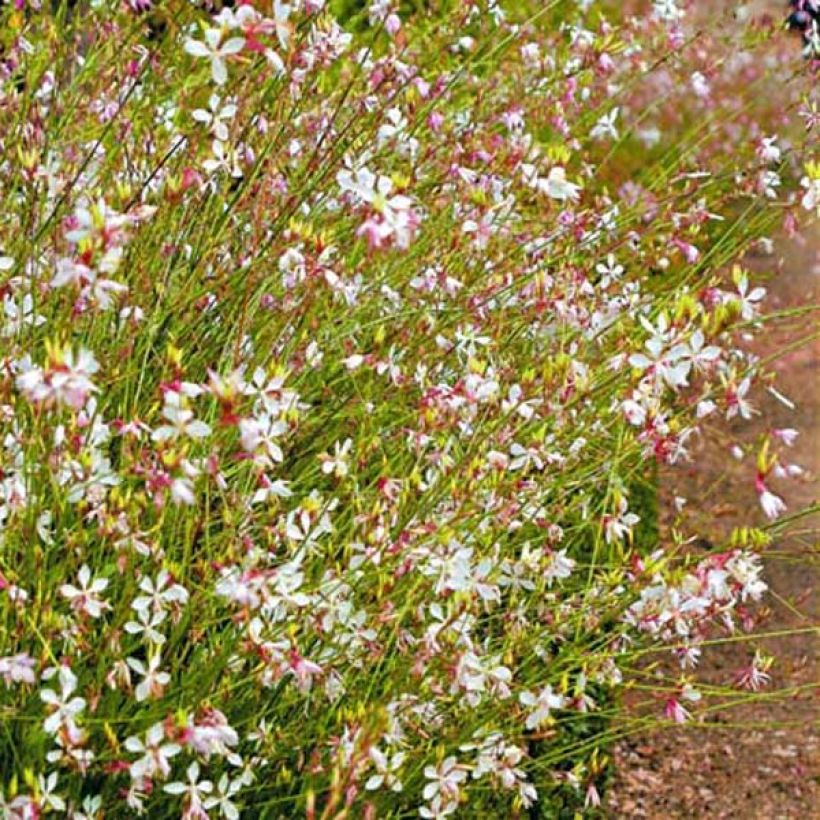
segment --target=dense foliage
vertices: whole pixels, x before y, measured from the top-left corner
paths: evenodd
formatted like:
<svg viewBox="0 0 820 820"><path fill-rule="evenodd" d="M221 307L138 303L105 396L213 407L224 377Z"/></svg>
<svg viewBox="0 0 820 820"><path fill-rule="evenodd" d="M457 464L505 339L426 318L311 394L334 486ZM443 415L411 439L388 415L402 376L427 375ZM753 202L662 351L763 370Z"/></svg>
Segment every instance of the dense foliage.
<svg viewBox="0 0 820 820"><path fill-rule="evenodd" d="M787 479L801 470L786 457L797 431L775 428L749 453L750 525L707 552L659 541L652 517L654 465L685 462L697 431L715 417L750 419L758 390L775 389L765 364L749 352L765 293L737 263L749 248L766 253L773 231L797 232L820 212L820 165L811 149L820 121L814 84L817 23L800 18L803 41L739 3L714 15L696 3L494 0L353 3L300 0L226 4L93 0L87 3L11 2L0 8L0 365L0 801L4 817L245 817L555 816L598 805L610 740L651 720L685 721L710 700L698 686L697 661L714 636L754 628L768 520L789 522ZM618 694L645 657L667 657L670 671L645 691L652 717L624 722ZM753 653L736 686L754 690L766 683L769 658Z"/></svg>

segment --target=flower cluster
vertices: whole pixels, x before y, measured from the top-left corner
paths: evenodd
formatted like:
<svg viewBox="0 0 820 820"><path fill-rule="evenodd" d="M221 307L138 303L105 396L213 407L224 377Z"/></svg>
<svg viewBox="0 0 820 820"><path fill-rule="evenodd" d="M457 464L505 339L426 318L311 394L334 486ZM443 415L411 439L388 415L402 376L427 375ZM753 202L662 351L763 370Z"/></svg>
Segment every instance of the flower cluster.
<svg viewBox="0 0 820 820"><path fill-rule="evenodd" d="M674 0L617 3L469 0L410 11L398 2L133 3L4 4L0 10L0 117L15 126L0 133L0 703L0 806L5 817L254 817L511 816L538 803L545 816L599 804L609 721L623 717L613 696L646 652L673 653L686 673L657 711L659 720L695 717L697 661L714 635L754 627L765 586L758 551L792 504L784 485L803 471L786 457L798 431L777 426L762 438L749 478L748 530L694 558L682 539L659 538L639 495L658 464L671 474L695 455L692 443L714 418L740 425L758 414L758 394L773 378L748 342L763 325L765 291L740 264L745 250L766 248L780 224L793 236L820 213L820 166L810 147L820 123L810 71L780 30L752 17L727 36ZM758 653L734 678L736 688L766 686L771 661ZM794 13L817 16L810 0Z"/></svg>

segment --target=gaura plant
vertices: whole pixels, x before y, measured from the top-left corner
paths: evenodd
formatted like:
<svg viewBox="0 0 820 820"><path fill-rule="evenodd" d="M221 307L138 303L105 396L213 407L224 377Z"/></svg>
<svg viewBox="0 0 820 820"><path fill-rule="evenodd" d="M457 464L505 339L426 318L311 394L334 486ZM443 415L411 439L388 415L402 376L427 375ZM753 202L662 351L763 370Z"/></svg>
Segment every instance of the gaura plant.
<svg viewBox="0 0 820 820"><path fill-rule="evenodd" d="M535 817L596 810L612 740L633 730L617 697L641 659L655 653L674 664L650 695L655 722L692 720L708 700L698 688L698 661L714 635L752 633L765 587L760 554L773 533L795 518L786 482L801 471L788 455L797 430L775 429L762 442L748 480L761 502L732 540L696 557L661 540L650 523L654 465L683 463L700 428L712 418L748 420L772 378L745 342L763 327L764 290L739 264L745 250L766 249L775 230L796 234L820 213L815 64L776 23L731 9L712 15L693 2L490 1L347 4L306 0L222 4L93 0L5 3L0 12L0 278L3 309L0 327L0 796L4 817ZM765 686L769 660L757 655L737 686Z"/></svg>

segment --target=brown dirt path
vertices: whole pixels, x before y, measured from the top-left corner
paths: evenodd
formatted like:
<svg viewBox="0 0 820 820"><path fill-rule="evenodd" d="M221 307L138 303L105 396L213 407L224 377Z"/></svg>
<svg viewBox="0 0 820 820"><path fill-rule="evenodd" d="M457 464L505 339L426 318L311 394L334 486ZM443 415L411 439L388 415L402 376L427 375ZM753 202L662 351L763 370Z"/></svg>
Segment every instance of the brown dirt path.
<svg viewBox="0 0 820 820"><path fill-rule="evenodd" d="M807 819L820 816L820 692L818 670L820 610L816 591L820 565L818 543L820 516L796 524L796 530L767 549L765 565L770 591L765 600L766 614L758 632L804 631L798 634L721 645L705 650L698 678L727 685L737 669L749 661L756 645L775 657L769 691L804 687L797 695L721 709L702 724L677 727L621 742L616 751L617 778L608 799L608 816L628 818L697 818L751 820ZM751 455L740 464L728 455L722 437L731 427L701 440L696 469L661 476L661 524L668 527L674 515L674 495L688 498L683 525L688 532L708 532L716 543L740 522L763 521L749 477ZM736 429L750 444L766 427L796 427L801 434L791 454L794 461L810 471L803 481L780 482L777 487L793 511L817 501L820 458L820 344L817 340L787 354L778 363L778 389L796 404L794 412L769 395L758 403L760 414L753 423ZM819 225L802 245L783 241L773 257L749 260L748 267L764 272L780 268L768 284L768 309L775 310L820 302L820 229ZM796 339L820 330L820 312L768 329L754 346L759 355L772 354Z"/></svg>

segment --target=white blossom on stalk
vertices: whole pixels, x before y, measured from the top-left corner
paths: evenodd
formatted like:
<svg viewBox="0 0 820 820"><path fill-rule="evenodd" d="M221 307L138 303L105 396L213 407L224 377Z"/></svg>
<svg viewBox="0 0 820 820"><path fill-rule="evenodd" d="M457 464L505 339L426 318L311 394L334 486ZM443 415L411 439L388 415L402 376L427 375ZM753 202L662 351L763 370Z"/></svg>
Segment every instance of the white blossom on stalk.
<svg viewBox="0 0 820 820"><path fill-rule="evenodd" d="M326 453L320 454L319 458L322 463L322 472L327 475L334 475L338 478L344 478L348 473L349 469L348 458L352 445L352 439L348 438L342 443L335 441L334 452L332 456Z"/></svg>
<svg viewBox="0 0 820 820"><path fill-rule="evenodd" d="M223 85L227 82L228 74L225 60L228 57L239 53L245 45L245 37L232 37L220 45L222 38L222 29L210 27L204 30L204 42L190 38L185 41L185 51L192 56L209 59L211 64L211 72L213 81L219 85Z"/></svg>
<svg viewBox="0 0 820 820"><path fill-rule="evenodd" d="M18 375L16 381L17 388L32 402L49 406L55 404L63 404L75 410L82 408L90 394L98 391L90 377L100 369L93 355L89 351L82 349L76 356L71 350L55 351L46 370L32 363L28 356L17 362Z"/></svg>
<svg viewBox="0 0 820 820"><path fill-rule="evenodd" d="M549 719L552 710L562 708L566 702L564 696L553 691L552 686L548 684L536 694L529 691L522 692L519 696L519 702L530 710L525 723L526 728L531 730L540 726Z"/></svg>
<svg viewBox="0 0 820 820"><path fill-rule="evenodd" d="M170 674L159 669L161 658L159 654L155 654L150 659L147 667L141 660L131 657L126 658L127 665L135 672L144 678L138 685L135 690L135 697L138 702L162 697L165 688L170 681Z"/></svg>
<svg viewBox="0 0 820 820"><path fill-rule="evenodd" d="M152 779L157 776L167 778L171 771L171 765L170 759L178 754L183 749L179 744L171 742L164 742L166 738L165 725L160 722L151 726L146 733L144 742L135 736L127 737L124 743L124 748L133 754L142 755L139 759L132 763L129 770L133 780L140 781L146 778Z"/></svg>
<svg viewBox="0 0 820 820"><path fill-rule="evenodd" d="M192 817L209 817L204 806L204 801L213 790L213 783L208 780L200 780L200 765L195 761L187 768L187 782L177 781L167 784L163 788L164 792L185 797L187 814Z"/></svg>
<svg viewBox="0 0 820 820"><path fill-rule="evenodd" d="M158 574L155 582L148 576L143 577L139 584L139 588L144 594L137 597L132 603L132 608L138 612L152 611L159 612L175 604L184 605L187 601L189 596L187 590L179 584L173 583L170 573L163 568Z"/></svg>
<svg viewBox="0 0 820 820"><path fill-rule="evenodd" d="M387 788L395 792L402 792L403 785L397 774L404 762L405 752L397 752L390 756L374 746L368 751L376 771L365 783L365 790L371 791L383 788Z"/></svg>
<svg viewBox="0 0 820 820"><path fill-rule="evenodd" d="M38 327L46 323L46 317L35 313L32 293L26 293L17 301L12 295L7 293L3 299L3 310L4 320L0 332L2 336L8 337L17 335L24 327Z"/></svg>
<svg viewBox="0 0 820 820"><path fill-rule="evenodd" d="M424 768L424 775L428 781L423 790L423 796L424 800L431 802L432 806L443 810L443 813L448 814L455 810L460 795L461 785L467 778L468 774L465 768L459 764L455 755L445 758L438 766L429 765ZM428 818L438 816L434 813L427 812L422 808L421 815Z"/></svg>
<svg viewBox="0 0 820 820"><path fill-rule="evenodd" d="M567 556L566 549L562 549L549 557L549 562L544 572L544 576L549 587L556 580L564 580L570 577L576 562Z"/></svg>
<svg viewBox="0 0 820 820"><path fill-rule="evenodd" d="M36 661L26 653L19 653L12 656L0 657L0 675L4 680L7 686L20 683L29 684L34 684L36 680L35 669Z"/></svg>
<svg viewBox="0 0 820 820"><path fill-rule="evenodd" d="M820 217L820 169L815 176L804 176L799 183L806 190L801 199L801 204L803 208L809 211L816 211L817 216Z"/></svg>
<svg viewBox="0 0 820 820"><path fill-rule="evenodd" d="M781 516L788 509L782 498L772 492L763 485L758 491L760 505L764 513L769 520L774 520Z"/></svg>
<svg viewBox="0 0 820 820"><path fill-rule="evenodd" d="M618 140L618 132L615 126L615 122L619 113L619 108L615 107L609 112L601 116L590 132L590 138L598 140L610 138L614 140Z"/></svg>
<svg viewBox="0 0 820 820"><path fill-rule="evenodd" d="M66 804L63 798L55 793L57 788L58 776L57 772L53 772L47 776L41 774L38 778L38 789L40 804L56 812L62 812L66 810Z"/></svg>
<svg viewBox="0 0 820 820"><path fill-rule="evenodd" d="M355 171L343 170L337 173L337 181L343 191L353 194L356 199L365 204L375 213L358 228L357 234L365 236L371 247L381 247L386 240L392 238L398 248L407 248L416 228L416 220L412 212L413 202L411 198L402 194L391 194L394 186L392 179L384 175L376 175L365 167Z"/></svg>
<svg viewBox="0 0 820 820"><path fill-rule="evenodd" d="M550 171L546 179L543 184L543 187L548 196L559 201L576 201L579 197L581 186L571 182L567 178L565 168L558 166L554 166Z"/></svg>
<svg viewBox="0 0 820 820"><path fill-rule="evenodd" d="M41 689L39 694L42 701L49 708L51 713L42 726L48 734L56 734L60 729L66 727L73 730L76 726L75 720L86 708L86 700L81 697L72 695L76 690L78 682L76 677L68 666L63 666L52 668L43 675L44 679L48 679L56 675L60 685L60 694L50 689Z"/></svg>
<svg viewBox="0 0 820 820"><path fill-rule="evenodd" d="M231 781L226 773L221 776L217 786L216 793L205 800L204 805L206 810L218 808L220 815L228 820L239 820L240 813L233 799L239 792L246 783L241 777Z"/></svg>
<svg viewBox="0 0 820 820"><path fill-rule="evenodd" d="M107 588L109 583L107 579L101 578L92 579L90 567L83 565L78 574L79 587L69 584L65 584L60 587L60 594L69 600L73 610L83 612L92 618L99 618L104 609L111 609L110 605L98 596Z"/></svg>
<svg viewBox="0 0 820 820"><path fill-rule="evenodd" d="M208 103L208 109L195 109L192 113L193 119L207 126L216 139L224 143L228 141L229 137L227 122L233 119L237 111L237 105L233 102L228 102L223 105L218 94L211 94Z"/></svg>
<svg viewBox="0 0 820 820"><path fill-rule="evenodd" d="M210 434L211 428L205 423L195 418L193 411L183 407L175 403L166 403L162 411L162 416L168 423L153 431L151 439L156 442L163 442L183 436L194 438L203 438Z"/></svg>

